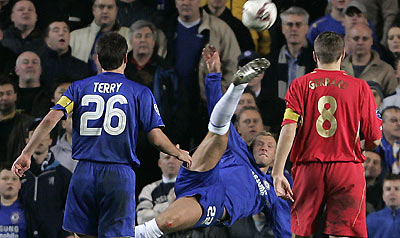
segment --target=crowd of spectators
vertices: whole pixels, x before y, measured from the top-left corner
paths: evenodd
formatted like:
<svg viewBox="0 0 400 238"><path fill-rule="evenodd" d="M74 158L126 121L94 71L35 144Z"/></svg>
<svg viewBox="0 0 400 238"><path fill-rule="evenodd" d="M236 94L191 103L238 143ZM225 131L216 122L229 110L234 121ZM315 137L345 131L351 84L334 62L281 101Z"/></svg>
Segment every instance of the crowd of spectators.
<svg viewBox="0 0 400 238"><path fill-rule="evenodd" d="M246 28L240 21L244 0L67 0L0 0L0 198L0 216L17 211L25 211L25 222L20 223L28 237L67 237L72 234L61 230L63 207L70 176L77 164L71 157L72 133L71 117L58 125L32 158L32 167L27 175L18 183L7 168L20 153L38 122L58 100L72 82L100 73L94 47L100 35L112 31L119 32L129 44L125 77L151 88L166 126L164 131L172 141L188 151L196 147L207 132L208 117L204 81L208 69L200 54L206 44L215 45L221 56L222 86L224 91L236 69L256 58L267 57L272 66L250 82L239 103L234 119L234 124L244 140L249 144L260 131L266 130L278 137L285 107L284 97L292 81L296 78L313 71L316 66L313 56L313 41L320 32L335 31L344 36L346 53L342 68L348 74L368 81L382 115L383 127L382 144L373 152L365 152L366 160L364 164L367 189L368 232L371 237L383 237L393 231L399 236L400 178L394 174L400 174L400 13L397 0L373 0L275 1L279 12L278 20L271 29L259 32ZM173 197L173 185L177 164L169 162L174 159L159 153L149 145L143 135L139 135L137 153L142 165L137 169L138 222L142 223L162 211ZM263 219L258 215L241 222L240 230L260 235L262 229L267 237L272 234L263 224ZM0 234L19 234L13 226L1 223L7 221L0 218ZM206 229L202 234L220 234L218 229ZM392 215L393 225L381 226Z"/></svg>

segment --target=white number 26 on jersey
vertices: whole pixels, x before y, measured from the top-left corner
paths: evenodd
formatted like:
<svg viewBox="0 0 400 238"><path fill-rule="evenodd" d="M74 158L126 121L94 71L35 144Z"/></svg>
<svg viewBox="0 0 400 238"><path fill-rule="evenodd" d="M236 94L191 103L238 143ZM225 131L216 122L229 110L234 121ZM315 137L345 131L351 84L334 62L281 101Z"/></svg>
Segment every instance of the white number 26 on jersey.
<svg viewBox="0 0 400 238"><path fill-rule="evenodd" d="M96 107L95 111L89 111L85 112L81 115L80 124L80 135L87 136L100 136L104 127L105 132L111 135L119 135L125 130L126 126L126 115L124 111L118 108L114 108L115 103L128 104L127 99L122 95L115 95L109 98L106 104L102 97L98 95L83 95L81 106L87 106L91 103L95 103ZM88 127L88 120L97 120L104 114L104 119L103 128ZM111 124L111 120L114 116L118 118L118 123L114 128Z"/></svg>

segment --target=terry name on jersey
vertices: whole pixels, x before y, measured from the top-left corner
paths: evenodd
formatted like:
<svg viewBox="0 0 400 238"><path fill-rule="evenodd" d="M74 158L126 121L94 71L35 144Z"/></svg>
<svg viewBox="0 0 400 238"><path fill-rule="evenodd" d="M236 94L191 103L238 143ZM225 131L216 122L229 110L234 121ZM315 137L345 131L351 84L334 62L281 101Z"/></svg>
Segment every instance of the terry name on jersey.
<svg viewBox="0 0 400 238"><path fill-rule="evenodd" d="M119 90L123 83L104 83L94 82L94 92L106 93L110 93L119 92Z"/></svg>

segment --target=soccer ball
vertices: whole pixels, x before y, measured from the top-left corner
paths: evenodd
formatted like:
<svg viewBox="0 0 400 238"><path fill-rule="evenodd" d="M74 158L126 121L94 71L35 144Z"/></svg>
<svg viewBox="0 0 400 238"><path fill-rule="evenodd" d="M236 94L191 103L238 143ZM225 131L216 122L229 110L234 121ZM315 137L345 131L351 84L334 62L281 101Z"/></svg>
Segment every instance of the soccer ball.
<svg viewBox="0 0 400 238"><path fill-rule="evenodd" d="M274 23L277 17L277 10L276 5L269 0L248 0L244 5L242 11L242 21L245 26L249 28L253 29L257 31L262 31L271 27Z"/></svg>

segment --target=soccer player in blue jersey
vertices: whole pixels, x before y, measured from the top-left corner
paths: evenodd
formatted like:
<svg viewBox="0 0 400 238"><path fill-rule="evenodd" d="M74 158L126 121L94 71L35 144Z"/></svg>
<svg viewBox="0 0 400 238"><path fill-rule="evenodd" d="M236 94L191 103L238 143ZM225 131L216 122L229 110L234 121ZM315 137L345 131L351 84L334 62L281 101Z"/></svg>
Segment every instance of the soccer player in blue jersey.
<svg viewBox="0 0 400 238"><path fill-rule="evenodd" d="M207 46L203 51L203 57L209 70L206 80L206 89L209 111L212 111L208 127L209 131L205 138L193 154L192 159L193 163L190 168L182 166L175 184L175 189L177 200L173 203L161 214L154 219L135 228L136 237L141 238L159 237L164 234L190 228L204 227L219 224L230 226L238 219L263 212L272 228L276 237L291 238L290 225L290 205L277 197L273 189L271 176L261 170L259 162L263 160L264 155L252 154L258 149L249 148L234 128L230 121L240 98L249 81L256 76L263 72L265 68L269 66L269 62L264 59L257 59L247 64L234 75L233 81L223 97L220 84L221 76L219 55L213 47Z"/></svg>
<svg viewBox="0 0 400 238"><path fill-rule="evenodd" d="M127 44L124 38L117 33L107 33L99 39L96 45L97 58L102 70L101 74L73 83L58 102L46 116L34 133L31 139L13 165L12 171L21 177L30 165L30 159L41 138L48 134L60 119L73 111L73 132L72 157L79 161L71 180L66 204L63 228L76 233L80 237L134 237L135 205L135 175L132 168L141 165L135 153L138 132L139 128L145 131L150 142L165 153L185 162L191 165L191 159L187 152L176 148L161 130L164 125L161 119L154 97L149 89L137 83L126 79L123 73L126 65Z"/></svg>

